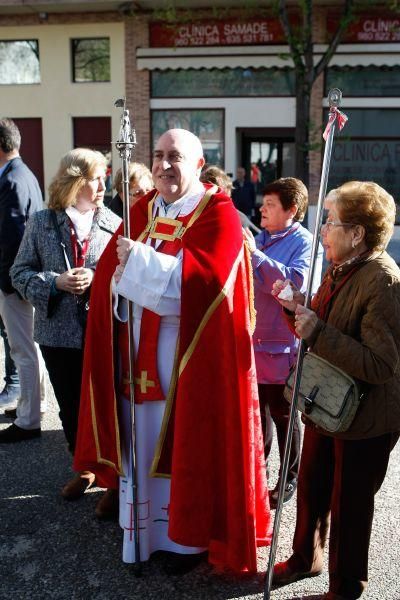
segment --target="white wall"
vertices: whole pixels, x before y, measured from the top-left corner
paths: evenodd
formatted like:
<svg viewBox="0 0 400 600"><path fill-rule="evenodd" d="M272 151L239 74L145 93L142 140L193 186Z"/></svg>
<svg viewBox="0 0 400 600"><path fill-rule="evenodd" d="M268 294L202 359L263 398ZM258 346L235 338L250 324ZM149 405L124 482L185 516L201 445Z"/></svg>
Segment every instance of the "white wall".
<svg viewBox="0 0 400 600"><path fill-rule="evenodd" d="M295 128L295 98L197 98L193 99L187 98L179 99L151 99L151 109L160 109L221 108L225 109L225 171L236 173L237 162L236 133L237 128L279 128Z"/></svg>

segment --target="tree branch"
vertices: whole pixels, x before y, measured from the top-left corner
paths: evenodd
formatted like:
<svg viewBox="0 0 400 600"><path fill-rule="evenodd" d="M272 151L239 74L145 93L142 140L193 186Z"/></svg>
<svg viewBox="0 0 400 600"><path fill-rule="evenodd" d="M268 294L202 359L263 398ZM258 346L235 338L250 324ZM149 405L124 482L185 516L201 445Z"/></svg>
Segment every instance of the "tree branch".
<svg viewBox="0 0 400 600"><path fill-rule="evenodd" d="M292 28L289 21L287 9L286 2L285 0L279 0L278 5L278 16L290 49L292 56L293 61L296 67L301 70L304 70L304 61L303 63L301 48L299 48L299 42L296 42L295 37L293 34Z"/></svg>
<svg viewBox="0 0 400 600"><path fill-rule="evenodd" d="M303 29L303 39L304 57L306 69L307 77L311 85L315 78L314 73L313 46L312 25L312 14L313 16L312 0L303 0L302 5L304 26Z"/></svg>
<svg viewBox="0 0 400 600"><path fill-rule="evenodd" d="M353 10L354 4L354 0L346 0L345 5L344 12L339 24L339 25L329 46L325 53L315 67L314 72L314 80L323 72L328 65L340 42L344 33L348 26L354 18Z"/></svg>

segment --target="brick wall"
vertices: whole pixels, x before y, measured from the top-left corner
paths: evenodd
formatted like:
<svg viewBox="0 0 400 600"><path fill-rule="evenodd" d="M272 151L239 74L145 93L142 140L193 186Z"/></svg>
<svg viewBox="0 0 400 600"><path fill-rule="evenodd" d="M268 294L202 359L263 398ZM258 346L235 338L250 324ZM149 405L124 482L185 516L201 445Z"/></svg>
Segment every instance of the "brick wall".
<svg viewBox="0 0 400 600"><path fill-rule="evenodd" d="M135 161L143 162L148 166L150 162L150 74L148 71L138 70L136 64L136 47L148 47L149 43L149 33L147 21L145 17L128 17L125 22L125 68L126 90L127 106L130 111L131 121L136 130L137 144L133 157Z"/></svg>
<svg viewBox="0 0 400 600"><path fill-rule="evenodd" d="M124 19L119 13L114 11L115 12L83 13L48 13L46 19L41 19L38 13L32 14L10 15L0 15L0 26L25 26L42 24L43 25L51 25L68 24L81 23L85 24L111 22L120 22Z"/></svg>

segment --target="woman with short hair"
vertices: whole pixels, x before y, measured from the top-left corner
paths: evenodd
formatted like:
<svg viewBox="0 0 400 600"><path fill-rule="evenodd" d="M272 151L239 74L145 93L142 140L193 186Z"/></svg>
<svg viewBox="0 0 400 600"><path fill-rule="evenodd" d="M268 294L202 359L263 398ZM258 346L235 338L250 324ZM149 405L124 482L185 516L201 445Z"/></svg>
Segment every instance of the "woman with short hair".
<svg viewBox="0 0 400 600"><path fill-rule="evenodd" d="M78 421L83 355L84 333L91 284L94 276L96 265L105 247L120 223L120 219L103 205L105 185L106 160L101 153L87 149L77 148L67 153L62 159L57 173L49 187L49 208L34 214L28 223L14 264L10 271L14 288L34 306L34 339L39 344L60 409L60 417L70 452L74 453ZM80 473L65 485L61 493L66 499L76 500L94 483L94 475L89 472Z"/></svg>
<svg viewBox="0 0 400 600"><path fill-rule="evenodd" d="M353 600L360 597L368 582L368 553L374 508L374 497L384 480L391 451L400 436L400 269L385 250L392 234L395 217L395 203L392 197L376 183L351 181L331 192L326 201L328 216L322 228L322 238L327 258L331 263L309 309L304 307L304 296L295 288L293 301L280 300L278 295L286 283L280 280L275 282L272 293L286 310L288 320L296 334L303 339L312 352L339 368L358 381L363 395L355 417L347 432L330 433L306 421L298 485L297 518L292 555L288 561L275 565L273 584L279 586L320 574L323 564L323 553L330 521L329 592L320 597L329 600Z"/></svg>
<svg viewBox="0 0 400 600"><path fill-rule="evenodd" d="M298 340L289 328L279 305L271 293L272 284L279 277L290 280L301 290L305 290L307 286L312 246L312 235L302 224L308 205L308 190L300 179L285 176L272 182L263 189L263 204L260 209L262 232L254 238L250 232L246 231L246 238L249 246L254 277L254 299L257 316L253 337L261 418L265 447L265 456L267 463L272 449L274 424L276 430L280 459L278 479L274 488L269 491L270 507L276 509L283 459L286 435L289 419L290 407L284 397L285 382L297 356ZM300 458L301 436L300 418L296 415L293 428L293 435L283 499L285 503L290 501L296 490ZM320 248L315 271L314 286L316 291L321 278L322 260L322 248Z"/></svg>
<svg viewBox="0 0 400 600"><path fill-rule="evenodd" d="M131 162L128 166L129 194L129 202L131 207L142 197L152 190L154 186L152 176L150 171L145 164L136 162ZM117 193L108 204L109 208L122 219L123 215L123 209L122 192L123 184L122 179L123 177L121 169L118 169L115 175L113 185Z"/></svg>

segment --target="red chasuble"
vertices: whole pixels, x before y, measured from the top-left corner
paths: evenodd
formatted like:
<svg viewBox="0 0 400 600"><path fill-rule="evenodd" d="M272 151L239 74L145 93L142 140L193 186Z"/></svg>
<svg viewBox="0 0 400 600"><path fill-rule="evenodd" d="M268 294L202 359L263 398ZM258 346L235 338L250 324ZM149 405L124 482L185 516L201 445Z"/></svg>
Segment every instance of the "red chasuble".
<svg viewBox="0 0 400 600"><path fill-rule="evenodd" d="M230 198L219 191L198 205L194 218L181 236L183 253L180 332L175 364L167 397L164 418L150 476L171 478L171 491L168 535L174 541L183 545L209 548L209 562L238 571L256 571L256 547L270 542L270 518L264 454L251 335L251 264L244 244L239 218ZM115 374L115 327L112 314L111 279L117 264L116 239L122 232L122 227L110 241L98 264L92 288L86 341L78 437L74 463L75 470L90 470L96 473L99 484L105 487L117 487L117 477L122 471ZM154 195L152 191L131 208L132 239L143 239L152 219L149 205Z"/></svg>

